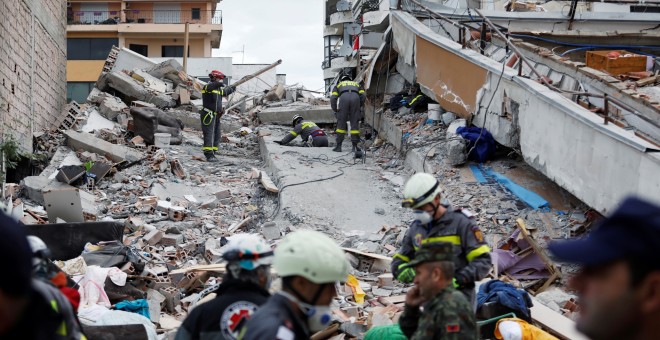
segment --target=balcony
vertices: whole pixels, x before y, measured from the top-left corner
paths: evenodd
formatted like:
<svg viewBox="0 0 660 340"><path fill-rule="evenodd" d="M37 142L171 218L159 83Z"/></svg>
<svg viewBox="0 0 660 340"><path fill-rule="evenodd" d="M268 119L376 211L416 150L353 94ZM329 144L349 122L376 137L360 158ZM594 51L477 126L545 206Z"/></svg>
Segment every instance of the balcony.
<svg viewBox="0 0 660 340"><path fill-rule="evenodd" d="M213 11L199 10L184 11L178 10L125 10L123 11L70 11L67 15L67 25L99 25L136 24L185 24L183 23L214 25L222 25L222 10Z"/></svg>

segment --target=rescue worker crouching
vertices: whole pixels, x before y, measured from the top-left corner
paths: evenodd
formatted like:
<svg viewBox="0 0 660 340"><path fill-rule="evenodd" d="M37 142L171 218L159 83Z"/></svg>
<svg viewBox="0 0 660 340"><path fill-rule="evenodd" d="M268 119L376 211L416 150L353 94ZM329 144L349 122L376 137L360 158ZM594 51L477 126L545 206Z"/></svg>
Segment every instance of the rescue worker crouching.
<svg viewBox="0 0 660 340"><path fill-rule="evenodd" d="M333 151L337 152L341 152L342 145L345 135L348 131L347 121L350 121L350 134L353 147L352 151L357 153L360 140L359 120L361 120L362 110L366 97L364 89L356 82L352 81L349 75L343 75L337 85L333 88L330 99L332 110L336 113L337 119L337 127L336 132L337 134L336 145Z"/></svg>
<svg viewBox="0 0 660 340"><path fill-rule="evenodd" d="M404 187L404 197L403 206L414 209L415 220L408 229L401 244L400 248L394 256L391 266L392 273L402 283L411 283L416 275L413 268L407 266L407 263L414 259L417 251L424 244L438 242L448 242L454 245L454 254L455 274L453 280L454 286L466 295L471 303L476 306L475 282L484 278L488 273L492 266L489 246L485 242L481 231L474 221L466 216L464 212L441 204L441 189L439 181L432 175L425 173L417 173L408 180Z"/></svg>
<svg viewBox="0 0 660 340"><path fill-rule="evenodd" d="M202 88L202 92L203 108L200 114L203 136L203 146L202 150L208 162L216 162L219 160L214 156L218 150L221 139L221 131L220 120L222 113L222 97L227 96L234 92L233 86L227 86L221 81L226 77L222 72L215 70L209 74L210 82Z"/></svg>
<svg viewBox="0 0 660 340"><path fill-rule="evenodd" d="M270 295L268 291L271 281L270 271L273 256L273 252L268 244L258 236L253 234L239 234L230 238L222 257L227 263L227 270L217 291L217 297L212 300L194 308L185 320L176 335L176 340L208 339L236 339L241 330L258 308L266 302Z"/></svg>
<svg viewBox="0 0 660 340"><path fill-rule="evenodd" d="M287 235L276 248L273 265L275 270L282 279L282 290L271 297L267 303L251 317L239 338L250 340L273 339L287 340L300 339L310 339L310 334L325 329L333 317L329 305L337 294L336 287L337 282L345 280L348 276L349 264L342 249L329 237L319 232L308 230L300 230Z"/></svg>
<svg viewBox="0 0 660 340"><path fill-rule="evenodd" d="M292 120L293 130L288 133L283 139L279 141L274 142L281 145L286 145L299 136L303 139L304 142L308 142L311 137L311 145L314 147L326 147L329 145L327 136L324 131L313 122L309 121L305 121L303 117L299 115L295 115Z"/></svg>

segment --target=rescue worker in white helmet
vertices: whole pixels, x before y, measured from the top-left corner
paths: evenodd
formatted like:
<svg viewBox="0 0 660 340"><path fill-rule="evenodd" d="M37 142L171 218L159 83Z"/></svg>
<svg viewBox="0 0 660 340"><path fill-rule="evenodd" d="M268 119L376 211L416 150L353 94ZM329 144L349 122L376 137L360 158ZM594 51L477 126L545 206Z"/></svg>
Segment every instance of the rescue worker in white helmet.
<svg viewBox="0 0 660 340"><path fill-rule="evenodd" d="M275 143L282 145L286 145L292 141L297 137L300 136L304 142L308 142L311 140L310 144L314 147L326 147L329 145L327 136L324 131L313 122L309 121L305 121L301 115L296 114L292 120L293 129L280 141L275 141Z"/></svg>
<svg viewBox="0 0 660 340"><path fill-rule="evenodd" d="M319 232L308 230L300 230L287 235L276 248L273 267L282 280L282 291L275 294L254 314L245 327L241 338L247 340L278 339L284 340L303 339L310 339L310 335L324 329L332 319L330 304L337 293L336 284L347 279L349 264L342 249L329 237Z"/></svg>
<svg viewBox="0 0 660 340"><path fill-rule="evenodd" d="M411 283L415 275L414 269L405 265L415 258L416 251L424 244L438 242L448 242L453 244L454 254L455 274L453 280L454 286L466 295L469 301L474 305L476 301L474 289L476 281L483 279L488 273L492 266L489 246L485 242L482 232L466 211L456 210L449 206L441 204L441 189L439 181L432 174L422 173L417 173L410 178L404 186L402 206L414 209L415 220L408 229L399 249L393 258L391 266L392 273L400 282Z"/></svg>
<svg viewBox="0 0 660 340"><path fill-rule="evenodd" d="M221 284L216 291L217 296L212 300L194 308L184 321L176 335L175 340L210 339L232 340L236 338L251 316L266 302L270 295L268 291L271 281L270 275L273 252L268 244L260 237L254 234L238 234L231 237L224 250L222 257L227 262L226 271Z"/></svg>
<svg viewBox="0 0 660 340"><path fill-rule="evenodd" d="M330 99L332 110L336 113L337 121L337 125L336 134L337 132L336 147L332 150L338 153L342 151L341 147L347 130L347 121L350 121L350 134L353 147L352 152L357 154L362 152L358 146L360 139L359 121L361 120L362 107L366 99L365 91L359 83L352 81L350 76L344 75L340 78L340 82L333 88Z"/></svg>
<svg viewBox="0 0 660 340"><path fill-rule="evenodd" d="M218 160L215 155L219 148L221 137L220 119L223 113L222 106L222 98L229 95L234 92L233 86L226 86L223 82L225 75L218 70L214 70L209 74L210 82L205 85L202 90L202 95L203 107L200 113L201 123L203 135L203 145L202 150L208 162L217 162Z"/></svg>

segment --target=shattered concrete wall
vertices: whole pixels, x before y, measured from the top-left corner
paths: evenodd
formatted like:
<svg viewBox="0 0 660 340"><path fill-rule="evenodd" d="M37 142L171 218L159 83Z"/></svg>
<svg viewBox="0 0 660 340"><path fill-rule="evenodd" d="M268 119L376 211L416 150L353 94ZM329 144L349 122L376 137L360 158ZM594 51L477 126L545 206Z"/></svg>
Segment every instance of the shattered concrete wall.
<svg viewBox="0 0 660 340"><path fill-rule="evenodd" d="M25 150L31 152L33 133L44 128L53 128L61 116L66 99L66 0L19 0L17 1L1 1L0 7L0 140L11 134L17 139Z"/></svg>

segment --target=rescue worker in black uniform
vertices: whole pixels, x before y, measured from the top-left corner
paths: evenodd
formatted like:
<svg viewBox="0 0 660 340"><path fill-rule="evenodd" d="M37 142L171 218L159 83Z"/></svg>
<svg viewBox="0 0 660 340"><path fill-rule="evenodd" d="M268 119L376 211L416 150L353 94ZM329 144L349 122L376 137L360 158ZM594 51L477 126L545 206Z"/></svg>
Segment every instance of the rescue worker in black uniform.
<svg viewBox="0 0 660 340"><path fill-rule="evenodd" d="M233 86L226 86L223 82L225 76L221 71L214 70L209 74L210 82L202 88L203 109L200 113L203 136L203 146L202 150L208 162L216 162L219 160L214 156L219 147L221 138L221 132L220 119L222 115L222 97L227 96L234 92Z"/></svg>
<svg viewBox="0 0 660 340"><path fill-rule="evenodd" d="M273 267L282 279L282 290L271 297L267 303L251 317L238 339L253 340L273 339L286 340L294 340L310 339L310 335L324 329L332 319L330 305L337 292L336 288L337 282L346 280L349 268L349 264L342 249L334 241L324 234L310 230L301 230L289 234L280 242L275 251Z"/></svg>
<svg viewBox="0 0 660 340"><path fill-rule="evenodd" d="M311 137L311 145L314 147L326 147L329 145L327 136L324 131L313 122L304 120L303 117L299 115L295 115L292 120L293 130L288 133L281 141L274 141L281 145L286 145L292 141L298 136L300 136L304 142L308 142Z"/></svg>
<svg viewBox="0 0 660 340"><path fill-rule="evenodd" d="M175 340L203 340L207 339L230 340L236 339L240 331L252 314L262 305L266 302L270 295L267 290L271 283L270 268L273 253L269 245L259 237L253 234L241 234L231 237L222 258L227 261L227 271L216 293L217 297L212 300L194 308L184 321L176 335Z"/></svg>
<svg viewBox="0 0 660 340"><path fill-rule="evenodd" d="M406 264L414 259L416 251L424 244L438 242L448 242L454 245L454 254L455 274L453 280L454 287L466 295L471 304L476 308L475 282L484 278L488 273L492 266L489 246L485 242L483 235L476 223L463 212L441 204L441 190L439 181L432 175L425 173L417 173L410 178L404 188L404 197L403 206L414 209L415 220L407 230L399 250L393 257L391 268L393 274L400 282L411 283L415 276L415 270Z"/></svg>
<svg viewBox="0 0 660 340"><path fill-rule="evenodd" d="M362 107L366 99L365 90L356 82L352 81L348 75L343 75L337 85L333 88L330 99L332 110L336 113L337 119L337 127L336 131L337 135L336 146L332 151L340 152L345 135L347 132L347 121L350 121L351 128L350 133L353 147L352 151L356 153L361 152L358 147L360 140L359 122L362 118Z"/></svg>
<svg viewBox="0 0 660 340"><path fill-rule="evenodd" d="M70 340L87 339L82 332L71 303L58 289L46 281L32 277L33 271L33 254L25 234L24 228L0 211L0 256L5 262L3 267L7 274L0 281L0 339L23 339L27 340L38 339Z"/></svg>

